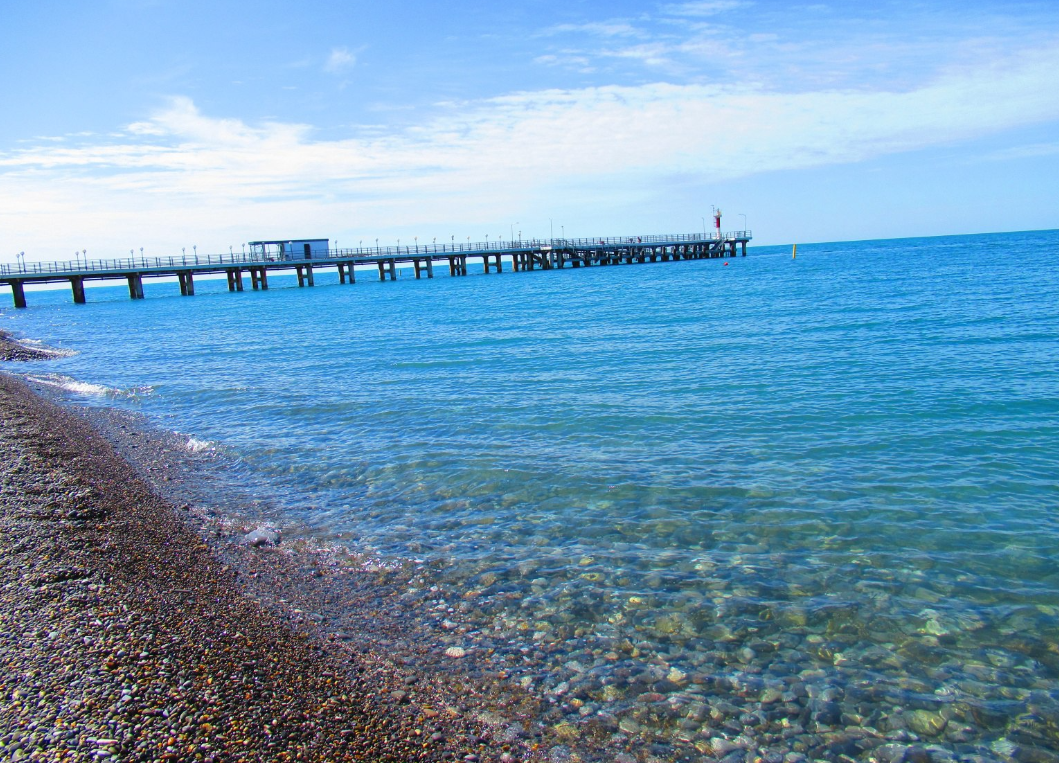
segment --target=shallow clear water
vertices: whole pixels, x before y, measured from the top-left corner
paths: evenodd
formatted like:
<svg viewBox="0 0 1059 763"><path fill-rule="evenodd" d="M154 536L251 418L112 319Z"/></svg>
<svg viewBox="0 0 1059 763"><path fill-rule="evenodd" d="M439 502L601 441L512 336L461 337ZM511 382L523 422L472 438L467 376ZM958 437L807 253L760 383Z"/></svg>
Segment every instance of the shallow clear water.
<svg viewBox="0 0 1059 763"><path fill-rule="evenodd" d="M467 628L444 638L471 648L486 641L522 685L552 698L571 723L605 711L622 720L622 729L688 744L737 735L728 718L785 707L800 729L868 727L900 743L920 738L956 755L1014 756L1018 750L1059 748L1059 231L800 246L797 261L786 248L753 248L747 258L380 283L366 271L350 286L323 272L312 289L270 276L270 291L228 294L223 281L198 281L196 298L179 298L175 284L146 284L147 300L131 302L124 287L90 290L88 306L72 306L68 292L30 293L28 311L5 309L0 327L80 353L29 369L94 385L79 392L103 404L136 407L161 425L219 445L282 510L323 537L390 560L424 560L436 579L409 583L409 606L434 602L429 584L443 579L462 603L451 615ZM766 717L757 741L782 737ZM710 715L719 696L737 709Z"/></svg>

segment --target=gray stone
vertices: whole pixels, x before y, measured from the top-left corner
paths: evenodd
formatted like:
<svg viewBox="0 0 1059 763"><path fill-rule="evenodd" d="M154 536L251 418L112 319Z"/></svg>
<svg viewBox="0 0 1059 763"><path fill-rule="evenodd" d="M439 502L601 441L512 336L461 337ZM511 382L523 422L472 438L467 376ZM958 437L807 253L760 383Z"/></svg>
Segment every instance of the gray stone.
<svg viewBox="0 0 1059 763"><path fill-rule="evenodd" d="M260 527L242 537L242 544L253 547L278 546L281 541L281 534L276 530L265 527Z"/></svg>

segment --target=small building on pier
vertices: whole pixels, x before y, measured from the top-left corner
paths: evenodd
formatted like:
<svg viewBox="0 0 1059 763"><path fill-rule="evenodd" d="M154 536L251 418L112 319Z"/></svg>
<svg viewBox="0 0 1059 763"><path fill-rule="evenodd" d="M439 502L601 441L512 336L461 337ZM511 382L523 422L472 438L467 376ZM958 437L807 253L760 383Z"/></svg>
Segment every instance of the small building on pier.
<svg viewBox="0 0 1059 763"><path fill-rule="evenodd" d="M286 261L320 259L327 258L329 249L329 239L309 239L254 241L248 243L252 255L263 260Z"/></svg>

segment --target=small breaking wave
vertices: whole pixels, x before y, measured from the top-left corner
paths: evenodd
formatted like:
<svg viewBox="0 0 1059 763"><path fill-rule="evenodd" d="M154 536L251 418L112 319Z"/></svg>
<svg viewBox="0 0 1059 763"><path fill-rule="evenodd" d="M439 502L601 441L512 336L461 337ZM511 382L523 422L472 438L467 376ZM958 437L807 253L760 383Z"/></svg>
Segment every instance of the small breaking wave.
<svg viewBox="0 0 1059 763"><path fill-rule="evenodd" d="M98 384L78 380L68 376L57 374L47 375L26 375L27 380L42 385L64 390L76 394L94 397L120 397L131 398L149 394L154 390L150 387L139 387L126 390L117 389Z"/></svg>
<svg viewBox="0 0 1059 763"><path fill-rule="evenodd" d="M60 349L49 346L39 340L22 338L17 340L18 344L54 358L59 358L72 357L80 354L79 351L68 349Z"/></svg>
<svg viewBox="0 0 1059 763"><path fill-rule="evenodd" d="M214 447L213 443L195 438L196 437L190 437L185 445L185 449L189 452L194 454L213 449Z"/></svg>

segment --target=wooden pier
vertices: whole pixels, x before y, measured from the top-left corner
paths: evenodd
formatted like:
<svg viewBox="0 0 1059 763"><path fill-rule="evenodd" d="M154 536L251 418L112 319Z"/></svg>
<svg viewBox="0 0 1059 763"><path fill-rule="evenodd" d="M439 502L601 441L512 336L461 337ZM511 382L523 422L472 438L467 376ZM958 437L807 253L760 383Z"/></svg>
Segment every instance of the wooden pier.
<svg viewBox="0 0 1059 763"><path fill-rule="evenodd" d="M356 266L377 266L380 280L396 280L398 265L412 265L416 278L433 278L435 264L447 265L449 276L468 276L470 262L479 261L484 273L502 272L502 260L509 259L515 272L654 262L671 262L746 255L746 247L751 238L750 230L729 233L654 235L646 236L522 241L317 250L306 249L304 258L290 255L275 256L259 252L169 257L10 264L0 265L0 281L11 288L16 309L26 307L25 283L70 282L74 303L85 304L85 280L126 280L131 299L144 299L143 279L176 276L181 296L195 295L194 276L225 273L230 293L244 291L244 276L248 276L252 290L267 290L269 273L294 270L300 287L313 286L315 269L336 267L340 283L354 283Z"/></svg>

